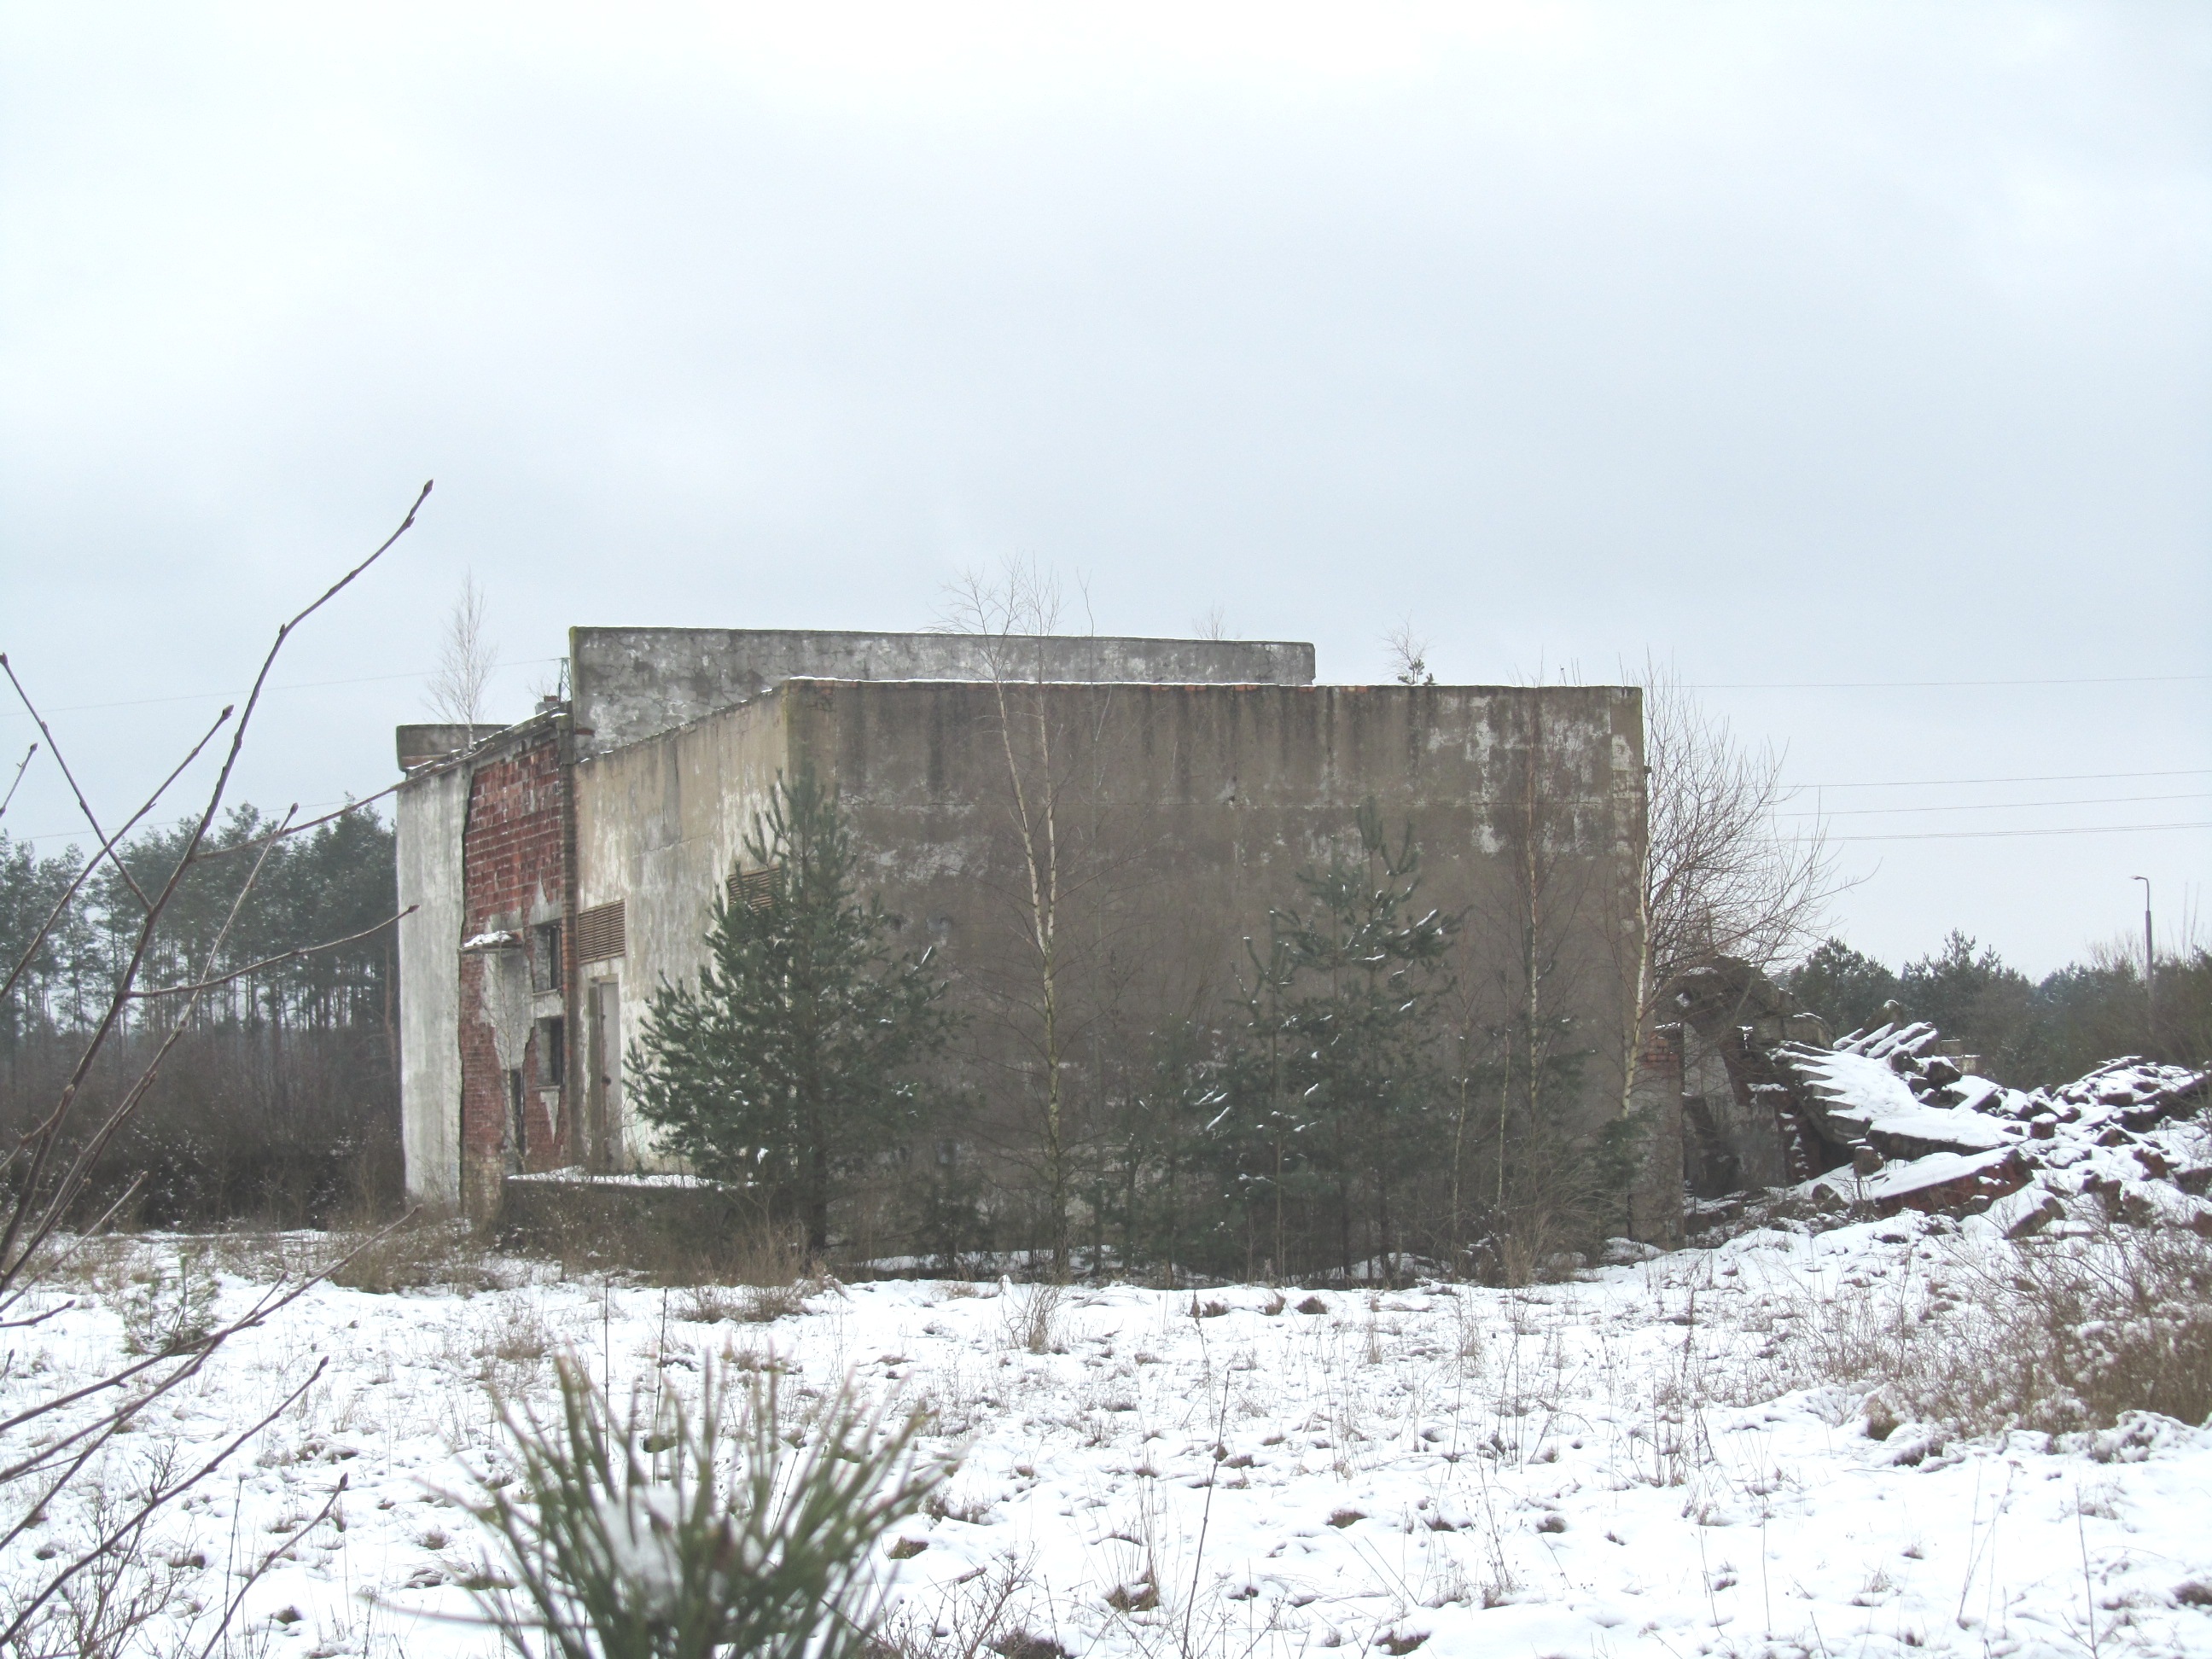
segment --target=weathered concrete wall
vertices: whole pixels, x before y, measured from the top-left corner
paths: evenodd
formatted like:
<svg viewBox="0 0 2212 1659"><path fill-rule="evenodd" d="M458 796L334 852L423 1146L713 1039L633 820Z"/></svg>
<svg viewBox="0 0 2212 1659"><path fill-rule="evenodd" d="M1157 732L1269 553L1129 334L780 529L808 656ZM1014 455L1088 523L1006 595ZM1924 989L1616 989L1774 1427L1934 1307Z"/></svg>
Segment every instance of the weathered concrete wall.
<svg viewBox="0 0 2212 1659"><path fill-rule="evenodd" d="M1055 743L1070 892L1071 934L1112 934L1111 953L1139 965L1115 1018L1139 1028L1231 992L1247 937L1264 937L1269 907L1299 902L1295 872L1356 848L1355 813L1372 799L1393 835L1411 824L1423 856L1425 902L1464 915L1462 973L1470 984L1495 981L1533 920L1552 971L1543 993L1547 1013L1570 1015L1598 1050L1582 1071L1580 1127L1620 1112L1629 1042L1625 998L1641 943L1633 884L1643 838L1642 718L1638 693L1608 688L1072 685L1019 688L1020 697L1042 699ZM981 685L791 683L792 753L837 784L863 847L874 849L886 906L926 921L946 969L978 984L1026 972L1016 921L1026 886L993 690ZM1532 911L1523 878L1533 865L1537 890ZM1042 771L1035 752L1024 750L1024 769Z"/></svg>
<svg viewBox="0 0 2212 1659"><path fill-rule="evenodd" d="M1098 984L1117 974L1114 1018L1133 1032L1231 993L1246 937L1264 935L1269 906L1297 902L1294 872L1356 846L1355 813L1373 798L1394 834L1411 823L1425 854L1425 902L1467 915L1461 972L1470 985L1497 981L1533 921L1555 970L1547 981L1545 1015L1571 1014L1594 1049L1573 1115L1588 1128L1621 1111L1633 971L1641 941L1634 891L1644 824L1641 706L1634 690L1028 684L1012 690L1024 714L1041 711L1054 744L1048 762L1024 746L1024 767L1054 781L1069 895L1061 924L1087 950L1085 1021L1099 1030ZM777 773L808 763L838 787L885 904L939 952L1002 1071L1025 1065L1022 1035L989 1012L1025 972L1019 922L1026 882L994 693L986 684L795 681L720 715L577 765L579 904L628 906L623 1025L632 1036L651 987L696 971L710 905ZM631 1133L627 1155L653 1167L650 1139Z"/></svg>
<svg viewBox="0 0 2212 1659"><path fill-rule="evenodd" d="M395 817L398 900L402 911L416 907L397 924L399 967L402 1117L406 1188L412 1201L438 1206L457 1206L460 1199L459 1151L460 1058L458 1034L460 957L464 912L460 851L469 795L466 769L453 768L409 780L397 793Z"/></svg>
<svg viewBox="0 0 2212 1659"><path fill-rule="evenodd" d="M650 994L664 976L678 979L695 972L702 958L710 905L733 868L755 813L766 805L779 775L789 769L784 703L772 694L629 749L580 760L575 769L579 911L619 902L624 907L624 955L580 966L587 1001L596 983L619 981L616 1043L634 1041ZM616 1166L623 1170L665 1168L648 1127L632 1121L619 1098L621 1067L609 1056L584 1052L579 1064L608 1077L615 1097L605 1105Z"/></svg>
<svg viewBox="0 0 2212 1659"><path fill-rule="evenodd" d="M571 629L570 641L573 696L580 754L603 753L716 712L793 678L868 680L989 680L995 656L1006 675L1056 681L1310 684L1314 676L1314 647L1305 643L1084 637L1005 640L961 635L643 628Z"/></svg>

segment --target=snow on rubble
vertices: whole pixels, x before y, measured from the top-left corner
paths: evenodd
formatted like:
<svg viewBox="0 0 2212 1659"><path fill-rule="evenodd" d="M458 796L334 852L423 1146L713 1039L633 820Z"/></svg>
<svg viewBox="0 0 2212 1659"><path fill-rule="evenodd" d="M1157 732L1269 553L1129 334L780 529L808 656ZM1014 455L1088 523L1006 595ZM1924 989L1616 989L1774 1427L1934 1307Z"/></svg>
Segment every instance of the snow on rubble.
<svg viewBox="0 0 2212 1659"><path fill-rule="evenodd" d="M1771 1056L1796 1086L1783 1112L1801 1114L1824 1142L1851 1150L1854 1162L1801 1183L1781 1196L1832 1211L1866 1206L1887 1213L1907 1208L1965 1213L1988 1211L2008 1237L2022 1237L2051 1224L2083 1230L2115 1220L2185 1226L2212 1237L2212 1151L2196 1117L2207 1103L2209 1073L2128 1056L2106 1062L2075 1081L2051 1090L2020 1091L1963 1071L1938 1049L1936 1027L1917 1022L1855 1033L1828 1048L1785 1041Z"/></svg>
<svg viewBox="0 0 2212 1659"><path fill-rule="evenodd" d="M1924 1294L1940 1314L1974 1252L2007 1249L1996 1219L1903 1213L1814 1231L1797 1222L1524 1291L1437 1284L1373 1291L1042 1287L912 1280L811 1287L799 1313L761 1324L732 1320L732 1294L652 1289L495 1260L489 1289L374 1294L326 1285L225 1350L201 1384L155 1405L108 1455L111 1488L143 1460L212 1447L327 1359L309 1395L159 1523L154 1553L203 1604L231 1593L239 1565L322 1506L343 1476L338 1507L246 1595L240 1628L271 1655L494 1653L496 1642L467 1618L487 1560L477 1527L447 1495L509 1471L494 1401L546 1401L553 1354L571 1352L619 1402L636 1390L696 1395L704 1366L774 1370L795 1411L851 1376L880 1399L931 1413L931 1447L962 1459L937 1512L902 1527L882 1558L901 1650L1048 1655L1529 1654L2212 1653L2212 1434L2140 1414L2105 1432L1954 1440L1814 1364L1807 1331L1844 1310ZM214 1275L228 1307L274 1273L278 1255L179 1239L129 1240L42 1325L12 1334L13 1378L93 1376L118 1361L145 1310L116 1290L180 1267ZM2165 1075L2136 1069L2047 1107L2122 1113ZM7 1545L17 1554L66 1548L88 1516L58 1513ZM2088 1138L2077 1174L2133 1153Z"/></svg>

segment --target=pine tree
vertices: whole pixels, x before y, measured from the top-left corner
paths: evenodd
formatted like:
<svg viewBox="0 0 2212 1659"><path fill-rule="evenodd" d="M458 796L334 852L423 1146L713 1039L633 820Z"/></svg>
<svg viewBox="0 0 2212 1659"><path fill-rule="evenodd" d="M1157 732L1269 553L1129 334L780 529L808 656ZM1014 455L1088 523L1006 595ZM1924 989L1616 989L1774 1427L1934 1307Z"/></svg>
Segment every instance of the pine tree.
<svg viewBox="0 0 2212 1659"><path fill-rule="evenodd" d="M1267 1048L1268 1115L1257 1132L1273 1143L1292 1137L1322 1148L1335 1190L1340 1266L1349 1274L1353 1189L1364 1179L1373 1210L1374 1248L1395 1269L1402 1223L1392 1200L1428 1155L1435 1115L1428 1109L1438 1082L1431 1042L1434 1002L1449 982L1445 958L1458 918L1414 908L1422 878L1410 827L1394 848L1371 799L1357 816L1362 855L1297 876L1309 902L1302 909L1273 913L1271 981L1253 1002L1253 1042Z"/></svg>
<svg viewBox="0 0 2212 1659"><path fill-rule="evenodd" d="M830 1202L836 1177L896 1147L921 1103L919 1069L941 1051L955 1024L927 952L898 953L891 941L896 925L874 896L858 896L854 841L834 794L805 770L793 781L782 781L744 840L751 866L737 897L717 900L708 937L709 957L695 985L665 983L653 994L635 1054L641 1114L664 1131L665 1144L709 1178L760 1182L799 1207L811 1250L826 1249Z"/></svg>
<svg viewBox="0 0 2212 1659"><path fill-rule="evenodd" d="M1882 963L1850 947L1840 939L1831 937L1811 951L1806 959L1783 980L1789 990L1829 1025L1836 1036L1879 1023L1883 1004L1899 995L1899 977Z"/></svg>

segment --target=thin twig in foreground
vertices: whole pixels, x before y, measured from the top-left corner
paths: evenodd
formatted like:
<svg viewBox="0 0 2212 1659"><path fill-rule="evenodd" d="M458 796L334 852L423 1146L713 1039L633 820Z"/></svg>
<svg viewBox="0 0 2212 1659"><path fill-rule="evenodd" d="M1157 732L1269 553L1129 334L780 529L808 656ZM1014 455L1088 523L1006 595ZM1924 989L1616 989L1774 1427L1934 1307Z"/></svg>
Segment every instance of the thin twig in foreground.
<svg viewBox="0 0 2212 1659"><path fill-rule="evenodd" d="M416 912L420 906L410 905L404 910L351 934L282 952L212 977L188 983L130 992L134 1000L149 1000L190 993L198 993L234 981L272 967L353 944L396 925L397 921Z"/></svg>

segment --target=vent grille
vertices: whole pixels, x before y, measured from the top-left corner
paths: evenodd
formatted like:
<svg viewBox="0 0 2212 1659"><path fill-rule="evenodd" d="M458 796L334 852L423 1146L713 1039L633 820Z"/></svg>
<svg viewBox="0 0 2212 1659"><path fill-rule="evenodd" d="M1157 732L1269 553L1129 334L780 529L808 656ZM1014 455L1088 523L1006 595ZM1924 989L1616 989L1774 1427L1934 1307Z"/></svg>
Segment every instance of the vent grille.
<svg viewBox="0 0 2212 1659"><path fill-rule="evenodd" d="M619 900L580 912L575 920L575 953L580 963L623 957L626 948L625 902Z"/></svg>
<svg viewBox="0 0 2212 1659"><path fill-rule="evenodd" d="M726 883L726 900L731 906L743 906L756 911L765 909L773 902L780 866L774 866L757 870L733 873Z"/></svg>

